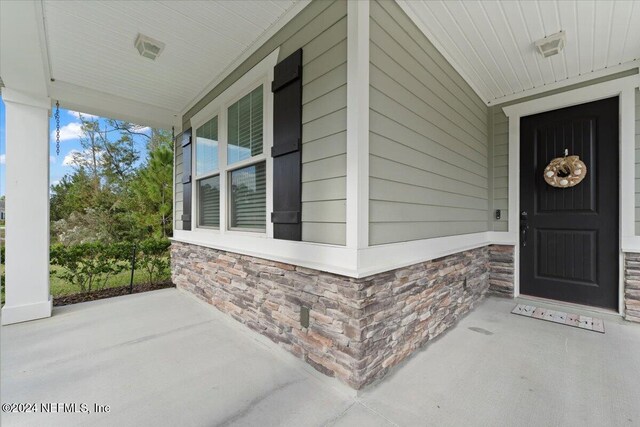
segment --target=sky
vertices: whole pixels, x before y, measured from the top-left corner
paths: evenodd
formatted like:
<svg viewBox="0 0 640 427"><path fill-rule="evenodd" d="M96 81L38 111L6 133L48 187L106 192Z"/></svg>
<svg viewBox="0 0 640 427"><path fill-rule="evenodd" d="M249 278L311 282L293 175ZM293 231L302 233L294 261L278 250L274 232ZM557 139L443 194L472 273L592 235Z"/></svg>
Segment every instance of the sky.
<svg viewBox="0 0 640 427"><path fill-rule="evenodd" d="M70 161L74 152L78 152L82 150L80 143L81 129L80 113L73 111L60 108L60 154L56 155L55 133L56 125L54 116L55 110L55 105L52 110L49 127L50 131L49 151L50 157L50 184L55 185L66 174L73 172L73 167ZM6 151L6 135L5 131L6 127L5 108L3 101L0 96L0 196L5 195L5 167L7 159L5 155ZM134 139L136 146L140 152L141 161L144 161L146 157L146 138L139 136L135 136ZM106 120L92 115L82 114L86 118L97 118L102 126L106 126Z"/></svg>

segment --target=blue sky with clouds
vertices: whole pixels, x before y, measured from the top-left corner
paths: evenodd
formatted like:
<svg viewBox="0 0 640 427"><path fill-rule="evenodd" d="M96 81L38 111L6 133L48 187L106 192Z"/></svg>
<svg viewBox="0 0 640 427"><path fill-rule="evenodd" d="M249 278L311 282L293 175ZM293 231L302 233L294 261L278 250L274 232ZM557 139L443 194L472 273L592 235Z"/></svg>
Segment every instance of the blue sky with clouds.
<svg viewBox="0 0 640 427"><path fill-rule="evenodd" d="M54 116L55 110L54 105L50 121L50 142L49 146L50 156L50 182L52 185L58 182L64 175L73 171L73 167L70 162L73 152L83 150L80 144L81 130L81 121L77 112L60 108L60 154L56 156L55 132L56 126ZM5 155L6 149L6 121L4 104L0 97L0 196L5 195L5 163L7 160ZM146 138L138 136L133 138L140 153L142 162L146 157ZM99 117L98 119L102 126L106 126L106 121ZM83 116L90 118L94 118L94 116L83 114Z"/></svg>

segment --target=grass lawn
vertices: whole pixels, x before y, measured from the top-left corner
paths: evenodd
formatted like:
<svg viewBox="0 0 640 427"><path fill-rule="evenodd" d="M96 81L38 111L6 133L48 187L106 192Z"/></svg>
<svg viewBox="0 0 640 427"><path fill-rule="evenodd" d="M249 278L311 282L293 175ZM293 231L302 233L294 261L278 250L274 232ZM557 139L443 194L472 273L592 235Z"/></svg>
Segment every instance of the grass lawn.
<svg viewBox="0 0 640 427"><path fill-rule="evenodd" d="M79 288L67 282L53 274L56 271L61 269L63 267L51 266L50 286L52 297L73 294L81 292ZM108 288L129 285L130 281L130 271L125 271L113 276L109 278L106 285L103 289ZM134 274L134 286L138 284L144 284L149 283L149 277L146 271L136 270ZM167 280L171 277L167 276L168 277L154 278L154 282L163 280Z"/></svg>

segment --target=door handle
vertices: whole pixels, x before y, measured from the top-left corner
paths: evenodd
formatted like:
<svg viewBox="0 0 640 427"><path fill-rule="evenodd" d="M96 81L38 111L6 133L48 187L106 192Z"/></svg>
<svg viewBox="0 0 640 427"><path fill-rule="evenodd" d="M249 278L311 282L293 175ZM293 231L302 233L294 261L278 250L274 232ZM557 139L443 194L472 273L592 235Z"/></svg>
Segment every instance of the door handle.
<svg viewBox="0 0 640 427"><path fill-rule="evenodd" d="M526 224L522 225L521 226L521 232L522 236L521 238L522 246L525 247L527 246L527 232L529 228L530 227Z"/></svg>
<svg viewBox="0 0 640 427"><path fill-rule="evenodd" d="M529 228L528 223L528 214L526 211L522 211L520 215L521 223L520 222L521 234L521 242L523 247L526 247L527 243L527 232Z"/></svg>

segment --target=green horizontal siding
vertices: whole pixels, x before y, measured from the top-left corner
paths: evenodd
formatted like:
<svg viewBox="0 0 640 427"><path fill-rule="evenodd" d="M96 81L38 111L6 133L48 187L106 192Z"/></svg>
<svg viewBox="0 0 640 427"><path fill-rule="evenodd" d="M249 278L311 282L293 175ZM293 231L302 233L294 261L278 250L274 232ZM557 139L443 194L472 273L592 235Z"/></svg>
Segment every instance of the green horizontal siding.
<svg viewBox="0 0 640 427"><path fill-rule="evenodd" d="M489 202L488 111L483 102L453 69L395 2L371 2L370 33L370 169L369 242L374 245L487 231Z"/></svg>
<svg viewBox="0 0 640 427"><path fill-rule="evenodd" d="M492 169L493 175L492 179L493 189L493 212L497 209L501 209L501 220L495 220L495 214L492 215L492 229L495 231L508 231L508 130L508 119L501 108L492 107L489 112L492 116L492 134L493 148Z"/></svg>
<svg viewBox="0 0 640 427"><path fill-rule="evenodd" d="M183 122L188 125L188 120L271 52L279 47L279 60L284 59L299 48L303 48L303 93L302 204L302 241L344 245L346 241L346 171L347 29L347 3L343 0L333 1L313 1L191 109L183 116Z"/></svg>

